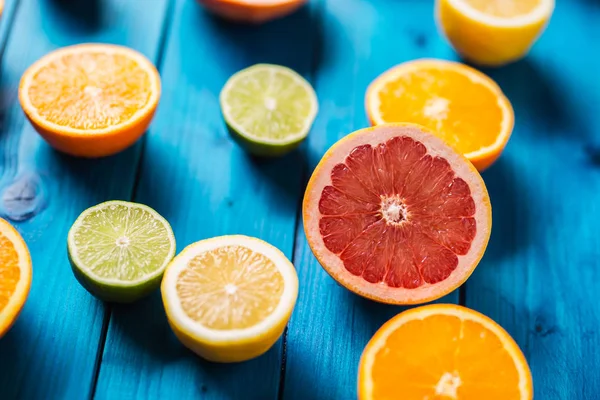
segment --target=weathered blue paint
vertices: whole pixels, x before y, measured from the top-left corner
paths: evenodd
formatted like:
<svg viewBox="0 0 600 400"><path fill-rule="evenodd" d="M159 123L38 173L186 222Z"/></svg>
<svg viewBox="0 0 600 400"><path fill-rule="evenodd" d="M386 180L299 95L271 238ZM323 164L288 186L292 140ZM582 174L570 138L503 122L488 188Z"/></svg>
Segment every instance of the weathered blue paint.
<svg viewBox="0 0 600 400"><path fill-rule="evenodd" d="M423 57L458 58L434 28L432 0L314 0L295 15L261 27L233 25L212 17L193 0L93 0L13 0L7 2L0 24L0 215L12 220L29 244L34 262L34 279L30 297L16 326L0 342L0 399L167 399L349 399L355 397L357 363L364 345L383 322L403 309L362 300L336 284L318 265L306 243L298 211L307 177L328 147L349 132L367 125L363 102L366 85L382 71L402 61ZM516 116L515 134L501 159L484 174L494 207L494 226L489 248L479 268L462 289L461 301L498 321L513 335L526 354L533 371L536 399L596 399L600 393L599 308L596 296L600 247L595 221L600 219L600 79L596 78L600 65L600 4L594 0L560 1L549 29L525 60L504 68L483 70L497 80L514 105ZM260 237L279 247L295 262L300 278L300 296L285 339L260 359L234 366L206 363L179 345L168 327L158 292L132 306L105 306L86 293L72 277L65 252L66 233L80 210L108 199L131 199L153 206L172 223L180 249L192 242L216 235L240 233ZM93 161L79 160L56 153L40 140L24 118L16 99L20 75L35 59L60 46L90 41L121 43L142 51L157 64L163 79L163 97L154 122L143 142L115 157ZM279 63L296 69L315 85L321 110L308 140L300 149L279 160L259 160L247 156L229 139L217 105L220 88L233 72L257 62ZM442 301L459 302L457 292Z"/></svg>

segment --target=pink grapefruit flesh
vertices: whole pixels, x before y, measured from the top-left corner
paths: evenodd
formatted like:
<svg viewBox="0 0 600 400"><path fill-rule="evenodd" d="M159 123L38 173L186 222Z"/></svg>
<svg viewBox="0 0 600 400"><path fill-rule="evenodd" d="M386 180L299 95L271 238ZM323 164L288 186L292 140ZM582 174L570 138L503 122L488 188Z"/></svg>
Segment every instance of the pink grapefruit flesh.
<svg viewBox="0 0 600 400"><path fill-rule="evenodd" d="M334 144L319 163L310 180L305 195L303 207L304 224L308 243L324 269L344 286L360 295L382 302L396 304L415 304L437 299L457 288L469 277L484 253L491 230L491 209L488 195L482 178L470 162L424 128L407 124L391 124L360 130Z"/></svg>

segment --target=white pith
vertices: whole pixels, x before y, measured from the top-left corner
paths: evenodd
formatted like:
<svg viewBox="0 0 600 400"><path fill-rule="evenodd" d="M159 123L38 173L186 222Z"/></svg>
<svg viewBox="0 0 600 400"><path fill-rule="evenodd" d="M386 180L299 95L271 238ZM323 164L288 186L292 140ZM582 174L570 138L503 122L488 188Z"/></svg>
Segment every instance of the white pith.
<svg viewBox="0 0 600 400"><path fill-rule="evenodd" d="M165 307L169 320L189 335L203 341L214 343L224 343L252 339L272 330L288 317L294 307L298 291L298 280L294 266L280 250L261 240L241 235L233 235L213 238L194 243L182 251L172 262L168 267L163 278L162 289ZM180 274L187 267L189 262L200 253L231 245L242 246L261 254L273 262L283 277L284 289L279 302L271 314L257 324L248 328L241 329L221 330L211 329L190 318L183 309L176 289L177 281ZM230 286L229 291L235 291Z"/></svg>

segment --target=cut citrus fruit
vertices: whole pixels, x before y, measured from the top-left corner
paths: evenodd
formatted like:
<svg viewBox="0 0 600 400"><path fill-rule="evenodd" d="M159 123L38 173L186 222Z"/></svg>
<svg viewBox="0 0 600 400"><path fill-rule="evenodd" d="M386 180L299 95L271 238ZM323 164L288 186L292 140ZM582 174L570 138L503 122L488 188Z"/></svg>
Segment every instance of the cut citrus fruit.
<svg viewBox="0 0 600 400"><path fill-rule="evenodd" d="M532 377L526 360L518 346L506 331L491 319L477 312L461 306L448 304L436 304L411 309L396 316L381 327L367 345L361 358L358 377L359 400L382 400L401 398L405 400L439 399L454 400L529 400L533 398Z"/></svg>
<svg viewBox="0 0 600 400"><path fill-rule="evenodd" d="M74 274L78 281L91 293L102 300L123 303L132 302L150 293L159 286L166 266L174 256L176 247L173 232L168 222L154 210L142 204L120 201L108 201L87 209L77 219L68 233L68 252Z"/></svg>
<svg viewBox="0 0 600 400"><path fill-rule="evenodd" d="M43 57L26 70L20 82L19 95L20 103L26 115L38 133L56 149L75 156L96 157L111 155L131 146L147 129L154 115L160 95L160 78L156 69L148 59L136 51L125 47L105 44L85 44L62 48Z"/></svg>
<svg viewBox="0 0 600 400"><path fill-rule="evenodd" d="M220 94L221 107L225 121L233 138L243 147L251 153L260 156L277 156L287 153L299 145L307 136L317 113L318 107L316 95L310 84L301 76L289 68L267 64L258 64L235 73L226 83Z"/></svg>
<svg viewBox="0 0 600 400"><path fill-rule="evenodd" d="M499 66L515 61L524 57L544 30L554 10L554 0L436 0L436 9L438 25L456 51L466 58L478 64L492 66Z"/></svg>
<svg viewBox="0 0 600 400"><path fill-rule="evenodd" d="M26 244L18 232L6 221L0 218L0 338L7 332L15 321L24 305L30 289L32 274L32 265L29 251Z"/></svg>
<svg viewBox="0 0 600 400"><path fill-rule="evenodd" d="M240 22L260 24L271 20L283 17L292 13L305 4L307 0L199 0L199 2L212 12L222 17L233 21Z"/></svg>
<svg viewBox="0 0 600 400"><path fill-rule="evenodd" d="M462 156L451 149L440 139L418 125L386 125L360 130L343 138L331 147L317 166L308 184L303 203L304 226L308 243L324 269L343 286L360 295L382 302L396 304L415 304L437 299L457 288L469 277L484 253L491 232L491 208L485 184L476 169Z"/></svg>
<svg viewBox="0 0 600 400"><path fill-rule="evenodd" d="M170 263L165 273L161 288L163 301L169 322L175 334L184 345L205 359L217 362L240 362L259 356L268 350L281 336L293 310L297 298L298 282L295 268L282 252L262 240L239 235L212 238L197 242L189 246Z"/></svg>
<svg viewBox="0 0 600 400"><path fill-rule="evenodd" d="M481 171L491 165L502 153L512 133L514 122L514 114L511 104L494 81L482 73L463 64L442 60L425 59L403 63L385 72L370 85L366 94L366 107L368 116L372 124L403 122L417 123L430 129L463 154Z"/></svg>

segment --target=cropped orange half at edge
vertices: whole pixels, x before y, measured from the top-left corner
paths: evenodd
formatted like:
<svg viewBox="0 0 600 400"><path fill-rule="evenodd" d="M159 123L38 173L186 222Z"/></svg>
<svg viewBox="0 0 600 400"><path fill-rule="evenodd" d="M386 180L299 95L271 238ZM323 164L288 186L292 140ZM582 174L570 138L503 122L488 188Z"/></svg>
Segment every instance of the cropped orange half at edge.
<svg viewBox="0 0 600 400"><path fill-rule="evenodd" d="M26 70L20 82L19 99L26 116L41 136L56 149L72 155L86 157L99 157L114 154L130 146L146 131L153 117L159 100L161 89L159 74L151 62L139 52L125 47L106 44L82 44L59 49L41 58Z"/></svg>
<svg viewBox="0 0 600 400"><path fill-rule="evenodd" d="M307 0L197 0L209 10L215 14L227 19L238 22L253 23L258 24L289 15L305 4Z"/></svg>
<svg viewBox="0 0 600 400"><path fill-rule="evenodd" d="M29 251L24 241L18 232L6 221L0 218L0 338L8 331L18 316L23 306L28 295L31 283L32 267Z"/></svg>
<svg viewBox="0 0 600 400"><path fill-rule="evenodd" d="M360 295L377 301L394 304L418 304L439 298L460 286L471 274L479 262L486 248L491 230L491 207L486 187L478 172L470 162L425 128L410 124L390 124L363 129L346 136L331 147L315 169L306 189L303 205L304 226L308 243L319 262L328 273L343 286Z"/></svg>
<svg viewBox="0 0 600 400"><path fill-rule="evenodd" d="M533 396L533 386L531 373L525 357L515 342L503 328L491 319L473 310L453 304L434 304L411 309L401 313L382 326L368 343L361 357L358 375L358 400L389 400L393 399L412 400L531 400Z"/></svg>
<svg viewBox="0 0 600 400"><path fill-rule="evenodd" d="M463 64L449 61L432 59L422 59L401 64L385 72L372 82L366 93L366 109L368 117L373 125L396 122L406 122L417 123L430 129L469 159L479 171L483 171L497 160L507 144L514 126L514 114L512 106L497 84L485 74Z"/></svg>

